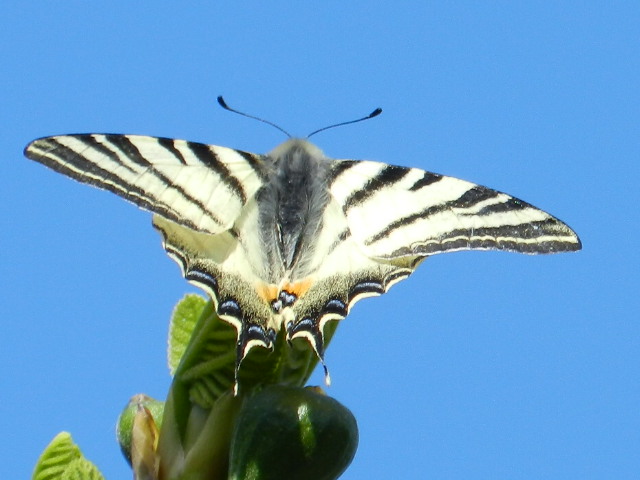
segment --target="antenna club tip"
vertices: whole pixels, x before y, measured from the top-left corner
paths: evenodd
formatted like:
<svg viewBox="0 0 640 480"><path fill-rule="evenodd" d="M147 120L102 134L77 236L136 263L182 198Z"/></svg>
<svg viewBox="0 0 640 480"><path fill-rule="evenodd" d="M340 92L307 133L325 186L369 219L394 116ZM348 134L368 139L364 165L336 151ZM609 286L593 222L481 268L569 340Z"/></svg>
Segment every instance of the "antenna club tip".
<svg viewBox="0 0 640 480"><path fill-rule="evenodd" d="M217 97L217 101L220 106L226 109L229 109L228 105L226 104L225 100L224 100L222 95L220 95Z"/></svg>

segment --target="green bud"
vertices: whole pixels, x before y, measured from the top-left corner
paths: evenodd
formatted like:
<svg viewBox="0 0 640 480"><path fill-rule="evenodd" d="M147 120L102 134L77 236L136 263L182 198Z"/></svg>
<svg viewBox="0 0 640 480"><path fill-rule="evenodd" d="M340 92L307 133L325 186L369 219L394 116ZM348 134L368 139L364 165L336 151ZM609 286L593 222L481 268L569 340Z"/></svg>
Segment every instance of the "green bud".
<svg viewBox="0 0 640 480"><path fill-rule="evenodd" d="M150 457L157 447L158 437L158 432L162 423L164 403L142 394L133 396L118 418L116 434L122 452L129 464L138 464L151 461Z"/></svg>

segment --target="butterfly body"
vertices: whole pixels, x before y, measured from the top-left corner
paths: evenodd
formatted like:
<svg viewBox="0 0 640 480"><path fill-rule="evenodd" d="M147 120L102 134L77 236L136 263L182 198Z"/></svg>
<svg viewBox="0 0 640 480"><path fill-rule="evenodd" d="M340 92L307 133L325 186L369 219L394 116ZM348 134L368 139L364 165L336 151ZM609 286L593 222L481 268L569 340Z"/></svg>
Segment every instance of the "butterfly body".
<svg viewBox="0 0 640 480"><path fill-rule="evenodd" d="M417 169L369 161L330 159L307 140L291 139L265 155L180 140L130 135L84 134L41 138L29 144L24 154L66 175L111 191L154 213L153 224L162 233L164 249L178 262L186 279L208 292L215 302L218 315L237 329L237 366L255 346L271 348L280 331L290 340L305 337L322 361L324 353L323 328L328 321L343 319L357 300L384 293L394 284L410 275L426 256L452 251L497 249L533 254L579 250L582 246L576 234L561 221L527 203L500 192L465 181Z"/></svg>
<svg viewBox="0 0 640 480"><path fill-rule="evenodd" d="M311 144L302 140L291 140L266 156L272 164L272 170L264 184L257 192L256 198L259 209L259 235L266 250L265 254L266 276L274 283L288 279L304 279L317 265L310 265L313 260L313 251L317 246L316 238L321 230L324 211L330 200L330 195L326 187L326 179L330 166L329 161Z"/></svg>

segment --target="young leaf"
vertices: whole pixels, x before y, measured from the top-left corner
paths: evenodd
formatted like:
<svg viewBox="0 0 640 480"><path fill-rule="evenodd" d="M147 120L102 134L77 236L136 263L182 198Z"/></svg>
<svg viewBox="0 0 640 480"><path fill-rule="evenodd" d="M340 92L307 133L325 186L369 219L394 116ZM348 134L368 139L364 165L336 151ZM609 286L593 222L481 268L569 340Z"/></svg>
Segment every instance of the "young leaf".
<svg viewBox="0 0 640 480"><path fill-rule="evenodd" d="M73 441L69 432L61 432L55 437L45 449L39 458L33 473L32 480L104 480L104 478L95 465L83 457L82 453L78 447Z"/></svg>
<svg viewBox="0 0 640 480"><path fill-rule="evenodd" d="M181 299L174 309L170 323L168 345L168 363L171 375L173 376L184 353L190 340L195 326L202 313L207 302L203 297L195 294L188 294Z"/></svg>

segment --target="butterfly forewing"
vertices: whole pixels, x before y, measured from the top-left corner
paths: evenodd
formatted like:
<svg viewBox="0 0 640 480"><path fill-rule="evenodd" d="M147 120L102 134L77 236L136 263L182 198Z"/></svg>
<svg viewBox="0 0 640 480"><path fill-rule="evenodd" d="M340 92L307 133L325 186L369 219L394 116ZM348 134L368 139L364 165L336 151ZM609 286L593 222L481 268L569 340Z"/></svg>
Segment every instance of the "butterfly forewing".
<svg viewBox="0 0 640 480"><path fill-rule="evenodd" d="M109 135L87 134L48 137L36 140L25 148L26 156L75 179L111 191L144 208L192 229L212 234L231 228L248 199L253 196L262 183L263 163L261 156L246 153L227 148L164 138L130 135Z"/></svg>
<svg viewBox="0 0 640 480"><path fill-rule="evenodd" d="M345 165L335 168L336 173L331 186L332 193L343 206L351 233L370 257L377 258L392 258L416 255L426 256L450 251L495 249L534 254L579 250L581 246L577 235L561 221L523 201L497 191L455 178L440 175L413 168L395 167L368 161L344 161Z"/></svg>

